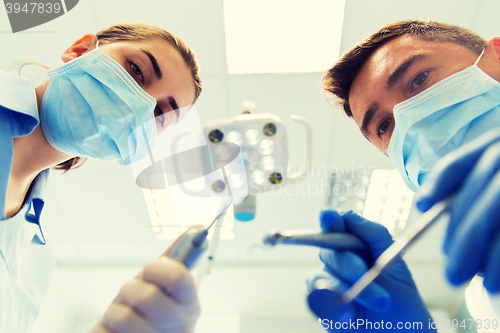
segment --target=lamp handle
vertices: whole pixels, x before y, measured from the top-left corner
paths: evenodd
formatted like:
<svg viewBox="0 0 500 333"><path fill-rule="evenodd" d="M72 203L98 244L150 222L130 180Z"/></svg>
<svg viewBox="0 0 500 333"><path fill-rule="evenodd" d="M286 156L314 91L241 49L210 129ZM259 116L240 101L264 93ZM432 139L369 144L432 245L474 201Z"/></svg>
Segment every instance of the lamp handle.
<svg viewBox="0 0 500 333"><path fill-rule="evenodd" d="M312 162L312 130L310 124L306 118L298 115L290 115L290 118L294 121L300 123L304 127L305 135L305 159L304 164L300 167L298 171L288 176L288 181L291 183L298 183L298 181L306 178L308 174L309 167Z"/></svg>

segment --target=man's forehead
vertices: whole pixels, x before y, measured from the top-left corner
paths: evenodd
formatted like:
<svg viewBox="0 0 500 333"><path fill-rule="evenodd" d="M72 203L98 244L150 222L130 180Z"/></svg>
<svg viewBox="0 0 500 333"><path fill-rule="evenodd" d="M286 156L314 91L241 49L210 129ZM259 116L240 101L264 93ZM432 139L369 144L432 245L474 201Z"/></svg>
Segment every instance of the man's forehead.
<svg viewBox="0 0 500 333"><path fill-rule="evenodd" d="M383 68L390 70L407 59L407 58L417 54L426 54L430 56L444 52L449 52L451 53L455 51L460 52L465 51L469 53L472 52L460 44L447 41L427 41L413 35L404 35L391 40L380 47L370 56L362 67L360 72L369 67L374 67L370 69L379 71Z"/></svg>
<svg viewBox="0 0 500 333"><path fill-rule="evenodd" d="M360 99L366 100L368 88L374 85L381 86L385 86L388 79L395 69L410 58L417 56L425 56L425 59L443 59L444 53L448 59L452 53L456 56L464 51L469 51L466 47L450 42L443 42L427 41L412 35L405 35L391 40L380 47L368 58L359 71L351 86L349 94L349 103L353 115L356 122L360 125L360 119L359 108L366 109L370 105L360 105Z"/></svg>
<svg viewBox="0 0 500 333"><path fill-rule="evenodd" d="M446 47L448 43L431 42L420 39L414 36L405 35L405 36L398 37L386 43L379 48L371 55L363 66L360 72L368 67L372 70L379 71L383 70L389 71L409 57L416 54L430 54Z"/></svg>

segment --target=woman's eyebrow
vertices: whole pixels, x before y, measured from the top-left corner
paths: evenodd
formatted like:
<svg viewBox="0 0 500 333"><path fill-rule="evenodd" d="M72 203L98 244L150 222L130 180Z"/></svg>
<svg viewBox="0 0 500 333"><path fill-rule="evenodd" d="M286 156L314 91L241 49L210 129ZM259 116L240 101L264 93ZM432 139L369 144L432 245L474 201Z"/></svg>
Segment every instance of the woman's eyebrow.
<svg viewBox="0 0 500 333"><path fill-rule="evenodd" d="M148 51L141 49L141 51L145 53L147 55L151 62L155 73L156 78L159 80L162 78L162 74L161 70L158 65L158 63L156 59L153 55L153 54Z"/></svg>

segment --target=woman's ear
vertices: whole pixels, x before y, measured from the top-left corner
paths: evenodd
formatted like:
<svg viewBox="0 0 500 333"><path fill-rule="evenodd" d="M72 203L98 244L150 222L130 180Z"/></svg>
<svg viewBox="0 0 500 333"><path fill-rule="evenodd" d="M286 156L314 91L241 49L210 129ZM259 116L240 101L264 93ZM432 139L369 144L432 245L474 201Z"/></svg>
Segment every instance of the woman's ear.
<svg viewBox="0 0 500 333"><path fill-rule="evenodd" d="M82 37L73 43L71 47L68 48L63 54L61 58L65 63L78 57L96 48L97 37L93 34L87 34Z"/></svg>

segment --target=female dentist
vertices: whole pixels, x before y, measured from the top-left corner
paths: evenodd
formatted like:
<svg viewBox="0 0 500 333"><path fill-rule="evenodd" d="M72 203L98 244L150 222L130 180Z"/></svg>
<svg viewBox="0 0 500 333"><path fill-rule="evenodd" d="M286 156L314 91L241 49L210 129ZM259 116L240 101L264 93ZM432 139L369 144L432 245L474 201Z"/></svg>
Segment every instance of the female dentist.
<svg viewBox="0 0 500 333"><path fill-rule="evenodd" d="M141 24L126 24L111 27L96 34L88 34L77 40L61 55L65 65L49 71L49 80L36 88L27 80L17 75L0 72L0 145L2 153L0 166L0 332L28 332L35 320L49 287L53 271L54 254L50 239L43 236L40 217L44 204L44 194L49 168L68 170L77 164L81 158L95 158L128 164L142 157L153 143L157 134L178 120L195 102L201 91L201 83L194 54L182 40L157 27ZM191 332L200 312L194 282L188 270L181 264L168 258L168 249L165 255L150 263L131 281L124 286L92 332ZM144 144L133 132L141 126L146 139Z"/></svg>

